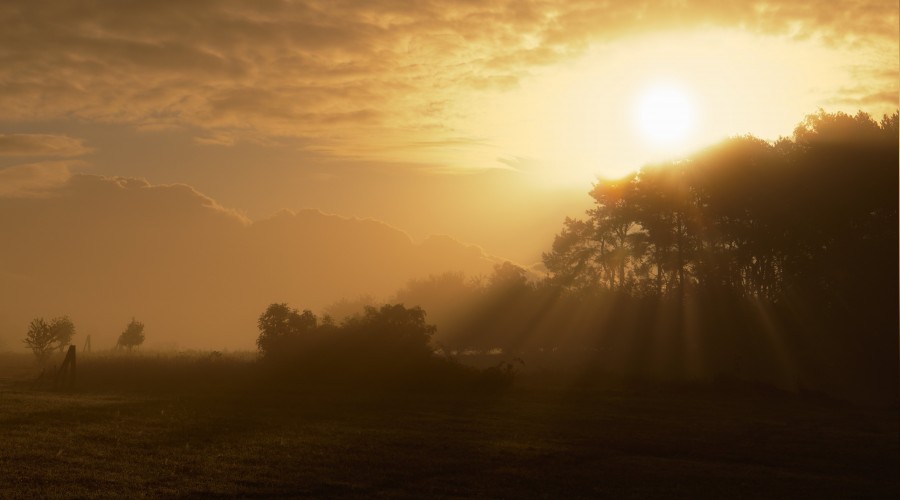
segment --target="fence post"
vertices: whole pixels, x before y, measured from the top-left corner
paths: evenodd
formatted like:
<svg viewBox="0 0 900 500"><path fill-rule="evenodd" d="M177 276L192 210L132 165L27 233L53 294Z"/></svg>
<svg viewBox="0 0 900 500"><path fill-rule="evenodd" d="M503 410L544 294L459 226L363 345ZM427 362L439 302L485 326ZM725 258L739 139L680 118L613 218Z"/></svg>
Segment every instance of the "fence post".
<svg viewBox="0 0 900 500"><path fill-rule="evenodd" d="M70 345L65 358L57 374L54 384L54 388L58 388L60 385L60 379L62 379L63 388L74 389L76 374L76 345Z"/></svg>

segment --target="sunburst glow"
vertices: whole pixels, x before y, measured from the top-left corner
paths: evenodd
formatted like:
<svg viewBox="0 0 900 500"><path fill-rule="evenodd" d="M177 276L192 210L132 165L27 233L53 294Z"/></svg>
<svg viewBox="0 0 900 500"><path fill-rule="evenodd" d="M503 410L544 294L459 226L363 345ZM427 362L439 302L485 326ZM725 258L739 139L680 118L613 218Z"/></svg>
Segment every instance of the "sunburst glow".
<svg viewBox="0 0 900 500"><path fill-rule="evenodd" d="M688 138L694 129L696 120L696 106L686 92L677 86L670 84L658 84L644 90L639 96L635 105L634 116L635 123L642 138L656 146L671 146L676 145Z"/></svg>

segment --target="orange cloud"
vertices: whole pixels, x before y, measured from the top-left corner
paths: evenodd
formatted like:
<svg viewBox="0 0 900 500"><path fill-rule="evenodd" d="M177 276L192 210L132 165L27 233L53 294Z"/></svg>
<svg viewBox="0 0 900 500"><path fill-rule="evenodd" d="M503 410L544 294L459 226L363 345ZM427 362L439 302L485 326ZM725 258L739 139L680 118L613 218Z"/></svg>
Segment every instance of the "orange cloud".
<svg viewBox="0 0 900 500"><path fill-rule="evenodd" d="M21 198L47 196L54 190L68 182L72 174L73 167L80 167L85 165L81 162L65 161L51 161L17 165L0 169L0 198Z"/></svg>
<svg viewBox="0 0 900 500"><path fill-rule="evenodd" d="M60 2L13 0L0 4L0 46L11 48L0 52L0 114L9 120L66 117L151 127L180 124L250 136L288 136L314 139L316 149L337 154L372 153L380 146L435 140L435 135L462 136L452 123L463 111L456 105L467 93L513 88L535 68L564 61L582 53L590 45L657 30L729 27L799 37L818 37L835 46L896 45L899 13L895 3L864 0L842 2L840 8L824 8L818 0L746 2L742 1L612 2L545 0L448 1L439 3L384 0L281 2Z"/></svg>
<svg viewBox="0 0 900 500"><path fill-rule="evenodd" d="M39 134L0 134L0 156L43 156L66 157L79 156L87 153L92 150L84 146L81 140L63 135Z"/></svg>

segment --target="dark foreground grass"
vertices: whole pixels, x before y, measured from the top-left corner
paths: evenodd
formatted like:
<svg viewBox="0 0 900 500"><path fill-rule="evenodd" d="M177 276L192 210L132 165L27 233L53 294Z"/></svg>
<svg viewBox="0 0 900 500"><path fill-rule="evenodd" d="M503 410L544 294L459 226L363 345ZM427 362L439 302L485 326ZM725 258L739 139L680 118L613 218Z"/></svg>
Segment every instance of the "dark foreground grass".
<svg viewBox="0 0 900 500"><path fill-rule="evenodd" d="M242 388L216 391L90 391L63 393L32 389L8 382L0 386L0 497L193 496L401 497L652 498L658 497L709 498L898 498L898 410L866 409L778 394L725 394L699 391L653 392L524 386L492 394L341 391L308 388L289 391Z"/></svg>

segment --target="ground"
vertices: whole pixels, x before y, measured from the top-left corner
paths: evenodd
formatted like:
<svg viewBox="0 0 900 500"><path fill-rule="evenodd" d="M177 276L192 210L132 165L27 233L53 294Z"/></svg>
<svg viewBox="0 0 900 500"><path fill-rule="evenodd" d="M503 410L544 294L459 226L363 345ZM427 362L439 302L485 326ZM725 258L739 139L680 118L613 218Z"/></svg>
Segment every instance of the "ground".
<svg viewBox="0 0 900 500"><path fill-rule="evenodd" d="M775 392L588 388L574 388L523 380L505 391L488 393L344 392L310 388L287 391L236 389L209 392L192 389L121 391L78 388L70 393L34 388L11 376L0 380L0 497L186 496L441 497L567 498L580 497L641 498L665 497L760 498L898 498L900 451L897 408L865 408L828 400Z"/></svg>

